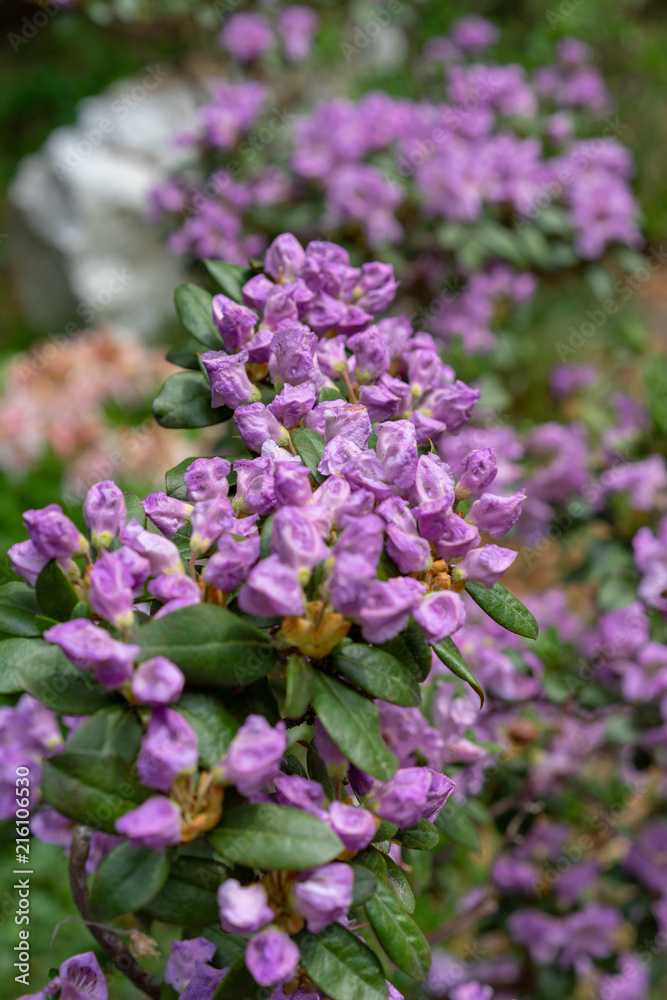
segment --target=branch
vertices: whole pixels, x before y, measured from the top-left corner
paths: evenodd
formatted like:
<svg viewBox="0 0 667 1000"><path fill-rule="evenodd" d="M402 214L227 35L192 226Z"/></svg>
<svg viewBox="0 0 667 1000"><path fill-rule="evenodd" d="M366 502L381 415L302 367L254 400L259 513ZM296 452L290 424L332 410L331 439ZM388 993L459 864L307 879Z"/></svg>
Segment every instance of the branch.
<svg viewBox="0 0 667 1000"><path fill-rule="evenodd" d="M498 907L497 901L491 897L487 897L474 907L455 918L448 923L427 936L430 945L440 943L462 932L471 924L480 919L497 911Z"/></svg>
<svg viewBox="0 0 667 1000"><path fill-rule="evenodd" d="M90 843L90 830L82 826L76 826L73 833L69 863L69 872L71 889L76 906L87 925L91 934L104 950L118 969L138 988L153 1000L159 1000L161 988L160 983L137 963L120 937L110 927L91 921L88 900L88 886L86 872L86 864Z"/></svg>

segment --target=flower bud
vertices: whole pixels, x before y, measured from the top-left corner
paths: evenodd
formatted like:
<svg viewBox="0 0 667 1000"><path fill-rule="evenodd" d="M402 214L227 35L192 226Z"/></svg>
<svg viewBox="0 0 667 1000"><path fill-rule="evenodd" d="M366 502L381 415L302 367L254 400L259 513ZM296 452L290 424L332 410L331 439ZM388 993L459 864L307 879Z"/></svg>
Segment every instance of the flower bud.
<svg viewBox="0 0 667 1000"><path fill-rule="evenodd" d="M308 382L297 386L286 383L281 391L268 406L267 408L284 427L291 429L301 422L302 418L314 407L317 399L317 394L313 384Z"/></svg>
<svg viewBox="0 0 667 1000"><path fill-rule="evenodd" d="M222 783L226 785L235 785L241 794L247 797L260 791L266 783L280 774L279 763L285 752L287 744L284 722L280 722L273 728L263 716L250 714L246 719L236 734L216 771Z"/></svg>
<svg viewBox="0 0 667 1000"><path fill-rule="evenodd" d="M182 501L163 492L158 492L148 496L142 503L143 508L147 516L163 535L170 539L184 526L191 513L193 508L192 504Z"/></svg>
<svg viewBox="0 0 667 1000"><path fill-rule="evenodd" d="M257 402L241 407L234 412L233 418L243 442L250 451L261 453L263 443L268 439L281 446L287 446L291 440L288 432L262 402Z"/></svg>
<svg viewBox="0 0 667 1000"><path fill-rule="evenodd" d="M302 506L313 499L313 493L310 481L310 470L302 464L284 462L276 464L275 473L275 485L274 483L276 501L281 505L287 505Z"/></svg>
<svg viewBox="0 0 667 1000"><path fill-rule="evenodd" d="M226 406L232 409L247 403L256 402L261 399L260 391L249 379L246 370L249 355L247 350L243 350L230 355L222 351L209 351L201 354L201 360L209 379L211 390L211 403L212 407Z"/></svg>
<svg viewBox="0 0 667 1000"><path fill-rule="evenodd" d="M40 573L50 560L31 540L27 540L13 545L7 550L13 572L24 579L29 586L34 588Z"/></svg>
<svg viewBox="0 0 667 1000"><path fill-rule="evenodd" d="M414 612L414 617L418 624L423 628L426 641L430 643L437 643L450 636L465 624L466 618L465 609L461 595L452 591L440 590L426 595L421 601Z"/></svg>
<svg viewBox="0 0 667 1000"><path fill-rule="evenodd" d="M216 949L215 944L202 937L198 937L180 941L172 941L170 949L170 956L166 964L164 975L164 982L172 986L180 993L193 978L196 972L196 963L209 963L214 957Z"/></svg>
<svg viewBox="0 0 667 1000"><path fill-rule="evenodd" d="M377 443L377 456L384 470L386 480L398 489L409 488L414 484L418 465L418 457L416 437L414 425L405 419L381 424L376 427Z"/></svg>
<svg viewBox="0 0 667 1000"><path fill-rule="evenodd" d="M389 782L378 782L374 787L366 804L374 812L383 819L396 824L402 829L409 828L419 822L426 807L432 779L430 769L423 767L400 768Z"/></svg>
<svg viewBox="0 0 667 1000"><path fill-rule="evenodd" d="M324 799L323 787L318 782L307 779L297 775L281 775L274 779L274 784L276 800L279 804L304 811L323 819L327 815L323 809Z"/></svg>
<svg viewBox="0 0 667 1000"><path fill-rule="evenodd" d="M217 895L221 927L227 933L244 935L254 933L273 921L274 913L269 905L265 886L260 882L242 886L238 880L231 878L223 882L218 888Z"/></svg>
<svg viewBox="0 0 667 1000"><path fill-rule="evenodd" d="M177 665L163 656L156 656L140 664L133 676L131 682L131 693L137 703L154 707L163 706L178 701L183 690L185 682L185 677Z"/></svg>
<svg viewBox="0 0 667 1000"><path fill-rule="evenodd" d="M402 631L425 589L424 585L409 577L397 577L384 581L376 580L372 582L363 600L363 604L352 616L362 625L362 636L368 643L381 644L388 641Z"/></svg>
<svg viewBox="0 0 667 1000"><path fill-rule="evenodd" d="M317 345L317 337L309 327L295 321L286 321L280 324L273 337L269 362L270 375L276 387L280 389L286 383L294 386L313 381L316 373L315 356Z"/></svg>
<svg viewBox="0 0 667 1000"><path fill-rule="evenodd" d="M113 539L118 536L126 520L126 506L123 493L113 481L107 480L93 485L89 490L83 505L83 516L86 524L90 530L92 542L96 549L109 547Z"/></svg>
<svg viewBox="0 0 667 1000"><path fill-rule="evenodd" d="M486 493L473 503L467 517L477 526L479 530L497 538L504 536L512 527L520 516L523 502L526 496L524 489L511 496L502 496Z"/></svg>
<svg viewBox="0 0 667 1000"><path fill-rule="evenodd" d="M262 986L271 987L290 980L296 973L300 957L298 947L288 935L274 926L270 926L255 936L249 943L245 952L245 964L257 983Z"/></svg>
<svg viewBox="0 0 667 1000"><path fill-rule="evenodd" d="M242 349L245 344L251 337L258 319L257 315L250 309L245 306L238 304L223 294L219 294L213 297L212 304L213 318L224 344L226 351L232 354Z"/></svg>
<svg viewBox="0 0 667 1000"><path fill-rule="evenodd" d="M265 515L271 513L275 507L274 464L270 458L262 456L252 460L244 459L239 459L234 462L234 471L237 475L237 484L233 507L236 513L243 511L260 515Z"/></svg>
<svg viewBox="0 0 667 1000"><path fill-rule="evenodd" d="M323 336L332 330L338 327L347 310L345 303L331 296L324 292L320 292L315 301L306 313L305 320L310 328L319 336Z"/></svg>
<svg viewBox="0 0 667 1000"><path fill-rule="evenodd" d="M265 274L258 274L245 283L242 288L242 294L245 305L261 313L263 310L269 294L275 287L274 283L267 278Z"/></svg>
<svg viewBox="0 0 667 1000"><path fill-rule="evenodd" d="M324 440L328 442L340 435L362 448L365 448L372 431L370 420L366 408L360 405L335 400L323 405L324 425Z"/></svg>
<svg viewBox="0 0 667 1000"><path fill-rule="evenodd" d="M207 585L218 589L226 594L233 593L247 578L248 574L259 558L260 550L260 540L258 535L240 539L235 539L229 531L219 539L217 552L209 559L204 571L203 578Z"/></svg>
<svg viewBox="0 0 667 1000"><path fill-rule="evenodd" d="M149 583L148 589L151 594L163 603L162 607L152 616L157 619L180 608L200 603L202 598L201 590L194 580L183 573L171 573L158 576Z"/></svg>
<svg viewBox="0 0 667 1000"><path fill-rule="evenodd" d="M346 850L351 851L360 851L369 845L374 838L376 831L376 822L373 816L368 810L358 807L344 804L338 801L333 801L330 806L328 820L330 826L338 835L342 841Z"/></svg>
<svg viewBox="0 0 667 1000"><path fill-rule="evenodd" d="M468 552L459 564L454 568L452 576L454 580L473 580L481 583L488 588L492 588L499 579L516 559L518 552L494 545L485 545Z"/></svg>
<svg viewBox="0 0 667 1000"><path fill-rule="evenodd" d="M114 822L119 835L126 837L136 845L163 852L165 847L180 844L181 834L181 815L176 805L164 796L152 796L137 808L126 813Z"/></svg>
<svg viewBox="0 0 667 1000"><path fill-rule="evenodd" d="M218 540L224 531L228 530L232 526L234 515L232 506L227 497L217 495L213 499L199 502L195 505L191 515L191 522L192 532L190 540L190 547L194 556L204 555Z"/></svg>
<svg viewBox="0 0 667 1000"><path fill-rule="evenodd" d="M174 543L162 536L142 528L137 519L133 519L122 529L121 538L123 545L129 547L148 561L151 575L158 575L164 573L183 572L183 568L178 550Z"/></svg>
<svg viewBox="0 0 667 1000"><path fill-rule="evenodd" d="M132 677L134 661L141 651L139 646L114 640L107 631L84 618L57 624L44 632L43 636L46 641L58 644L67 657L81 670L94 672L97 680L105 687L111 690L119 688L124 682Z"/></svg>
<svg viewBox="0 0 667 1000"><path fill-rule="evenodd" d="M443 500L451 504L454 498L454 479L451 473L451 469L436 455L432 453L419 456L415 480L411 493L412 503L417 506L428 501Z"/></svg>
<svg viewBox="0 0 667 1000"><path fill-rule="evenodd" d="M457 501L464 500L486 489L496 477L497 471L496 456L493 448L475 450L466 456L463 463L464 471L456 487L456 495Z"/></svg>
<svg viewBox="0 0 667 1000"><path fill-rule="evenodd" d="M137 761L137 769L140 780L144 785L168 793L177 776L194 772L198 763L198 743L196 734L184 717L172 709L161 707L153 710L148 726L147 733L143 740Z"/></svg>
<svg viewBox="0 0 667 1000"><path fill-rule="evenodd" d="M398 285L394 278L393 265L376 261L362 265L362 276L356 291L360 294L356 299L356 304L369 313L376 314L388 308L395 296Z"/></svg>
<svg viewBox="0 0 667 1000"><path fill-rule="evenodd" d="M437 388L429 402L434 418L444 422L448 431L453 434L469 421L473 408L478 401L481 394L479 390L471 388L462 381L458 380L453 385Z"/></svg>
<svg viewBox="0 0 667 1000"><path fill-rule="evenodd" d="M272 553L279 557L283 564L292 568L301 576L301 571L305 570L306 583L310 572L317 564L325 559L330 552L317 531L300 507L283 506L275 512L270 544Z"/></svg>
<svg viewBox="0 0 667 1000"><path fill-rule="evenodd" d="M468 551L479 544L479 532L476 526L471 524L450 510L449 514L439 536L434 543L437 556L449 562L451 559L464 556Z"/></svg>
<svg viewBox="0 0 667 1000"><path fill-rule="evenodd" d="M247 581L239 593L238 602L241 610L248 614L270 618L270 617L302 614L305 610L302 587L298 575L294 569L283 564L277 555L272 555L257 564L251 571Z"/></svg>
<svg viewBox="0 0 667 1000"><path fill-rule="evenodd" d="M231 470L231 463L226 459L217 456L212 458L198 458L188 466L186 471L183 475L183 480L187 490L188 499L194 502L211 499L217 495L227 496L229 491L229 484L227 478Z"/></svg>
<svg viewBox="0 0 667 1000"><path fill-rule="evenodd" d="M64 514L60 505L53 503L41 509L24 511L23 519L31 540L39 551L45 555L48 559L66 559L87 553L89 546L88 541L71 520Z"/></svg>
<svg viewBox="0 0 667 1000"><path fill-rule="evenodd" d="M105 553L95 563L90 572L88 598L93 611L102 618L119 629L129 628L134 620L133 606L134 602L133 581L131 571L118 553Z"/></svg>
<svg viewBox="0 0 667 1000"><path fill-rule="evenodd" d="M277 279L294 278L299 276L305 260L305 252L298 240L290 233L284 233L275 238L266 251L264 263L264 269L266 273Z"/></svg>
<svg viewBox="0 0 667 1000"><path fill-rule="evenodd" d="M350 865L339 862L332 862L316 869L298 874L292 892L293 905L305 917L308 929L312 934L317 934L330 924L345 917L352 902L352 893L355 873Z"/></svg>
<svg viewBox="0 0 667 1000"><path fill-rule="evenodd" d="M388 344L374 325L350 337L347 342L347 347L354 352L354 370L356 382L366 384L373 382L382 374L388 370L390 363L390 356Z"/></svg>
<svg viewBox="0 0 667 1000"><path fill-rule="evenodd" d="M455 783L445 775L429 768L431 777L431 781L422 818L430 822L435 822L445 804L455 787Z"/></svg>

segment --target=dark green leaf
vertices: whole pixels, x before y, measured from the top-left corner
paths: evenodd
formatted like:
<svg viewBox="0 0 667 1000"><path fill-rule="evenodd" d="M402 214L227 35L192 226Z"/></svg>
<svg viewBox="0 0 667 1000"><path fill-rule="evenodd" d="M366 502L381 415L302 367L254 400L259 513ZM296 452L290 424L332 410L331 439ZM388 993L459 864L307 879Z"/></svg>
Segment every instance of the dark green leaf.
<svg viewBox="0 0 667 1000"><path fill-rule="evenodd" d="M218 925L198 926L189 926L184 929L183 941L195 937L204 937L216 946L216 952L213 962L220 968L230 965L240 957L243 957L247 942L240 936L223 932L218 922Z"/></svg>
<svg viewBox="0 0 667 1000"><path fill-rule="evenodd" d="M321 391L319 395L318 401L323 402L343 399L341 394L337 388L332 386L325 386Z"/></svg>
<svg viewBox="0 0 667 1000"><path fill-rule="evenodd" d="M35 625L39 630L40 634L43 634L47 630L56 625L59 624L57 620L43 615L37 614L34 620Z"/></svg>
<svg viewBox="0 0 667 1000"><path fill-rule="evenodd" d="M315 673L308 661L298 654L292 654L288 659L286 671L286 695L282 714L284 718L299 719L305 714L313 700L315 685Z"/></svg>
<svg viewBox="0 0 667 1000"><path fill-rule="evenodd" d="M0 631L16 636L27 637L37 637L40 633L34 623L34 616L39 613L40 608L34 591L25 584L20 582L9 582L0 587Z"/></svg>
<svg viewBox="0 0 667 1000"><path fill-rule="evenodd" d="M644 368L645 392L651 416L657 429L663 434L667 433L667 364L664 358L659 356L655 356L646 361Z"/></svg>
<svg viewBox="0 0 667 1000"><path fill-rule="evenodd" d="M105 857L95 874L90 896L90 905L94 918L104 921L139 910L162 888L169 874L170 856L167 852L160 852L131 845L126 841Z"/></svg>
<svg viewBox="0 0 667 1000"><path fill-rule="evenodd" d="M167 352L165 357L168 362L176 366L190 370L201 371L200 359L200 355L203 345L193 338L189 338L170 348Z"/></svg>
<svg viewBox="0 0 667 1000"><path fill-rule="evenodd" d="M451 638L446 638L439 643L433 645L434 650L441 661L447 666L450 671L470 685L480 698L480 708L484 703L485 697L483 689L463 657L458 648Z"/></svg>
<svg viewBox="0 0 667 1000"><path fill-rule="evenodd" d="M177 313L182 324L189 334L197 341L208 349L219 350L224 350L222 341L213 319L212 308L212 295L201 287L187 282L177 287L174 294L174 299Z"/></svg>
<svg viewBox="0 0 667 1000"><path fill-rule="evenodd" d="M352 863L354 874L353 899L353 905L360 905L366 902L375 891L377 884L377 878L372 871L361 865Z"/></svg>
<svg viewBox="0 0 667 1000"><path fill-rule="evenodd" d="M303 870L319 866L333 860L344 848L338 836L318 818L294 809L269 803L241 806L224 811L220 825L210 833L208 839L218 853L233 863L266 870Z"/></svg>
<svg viewBox="0 0 667 1000"><path fill-rule="evenodd" d="M366 868L379 880L386 880L387 874L386 859L378 850L373 847L368 847L357 854L354 860L355 865L360 865Z"/></svg>
<svg viewBox="0 0 667 1000"><path fill-rule="evenodd" d="M78 752L65 751L44 761L41 787L45 801L59 812L73 820L103 832L116 834L115 820L129 811L138 807L152 792L138 783L132 773L132 766L120 756L87 750Z"/></svg>
<svg viewBox="0 0 667 1000"><path fill-rule="evenodd" d="M284 764L281 765L281 769L285 773L291 775L296 775L307 779L308 775L300 760L293 754L286 754Z"/></svg>
<svg viewBox="0 0 667 1000"><path fill-rule="evenodd" d="M306 931L299 932L295 940L299 947L302 964L312 981L332 1000L387 1000L387 986L381 966L377 957L368 946L340 924L334 923L319 934L312 935Z"/></svg>
<svg viewBox="0 0 667 1000"><path fill-rule="evenodd" d="M234 961L213 995L213 1000L267 1000L268 993L266 988L260 986L249 972L245 963L245 959L242 955Z"/></svg>
<svg viewBox="0 0 667 1000"><path fill-rule="evenodd" d="M253 275L252 269L243 266L210 259L205 259L203 263L224 294L238 303L242 303L242 287Z"/></svg>
<svg viewBox="0 0 667 1000"><path fill-rule="evenodd" d="M533 639L537 638L539 629L535 618L523 603L498 582L490 590L479 582L468 581L465 586L466 591L479 606L495 621L509 631L522 636Z"/></svg>
<svg viewBox="0 0 667 1000"><path fill-rule="evenodd" d="M191 725L197 735L200 762L205 769L212 769L220 762L238 729L238 723L229 713L221 700L208 693L192 692L185 692L175 707Z"/></svg>
<svg viewBox="0 0 667 1000"><path fill-rule="evenodd" d="M240 687L265 676L277 659L277 654L268 636L229 611L215 605L204 604L184 607L158 619L152 619L136 631L134 638L141 648L140 661L159 655L167 657L180 667L191 684L208 687Z"/></svg>
<svg viewBox="0 0 667 1000"><path fill-rule="evenodd" d="M431 967L431 954L428 942L413 919L404 908L386 882L379 881L375 894L365 903L365 909L374 932L386 953L401 970L416 980L425 980Z"/></svg>
<svg viewBox="0 0 667 1000"><path fill-rule="evenodd" d="M321 483L324 478L317 470L318 465L321 460L324 453L325 442L316 432L308 428L299 428L291 432L291 437L295 448L298 454L302 459L304 463L310 470L316 482Z"/></svg>
<svg viewBox="0 0 667 1000"><path fill-rule="evenodd" d="M153 404L153 413L158 423L167 428L193 428L213 425L228 420L233 412L224 406L213 408L211 404L211 389L207 377L200 372L184 371L172 375L167 378Z"/></svg>
<svg viewBox="0 0 667 1000"><path fill-rule="evenodd" d="M176 466L169 470L165 474L165 493L182 501L187 501L187 488L183 480L183 475L191 464L196 461L196 457L190 457L183 460Z"/></svg>
<svg viewBox="0 0 667 1000"><path fill-rule="evenodd" d="M77 618L86 618L90 619L92 616L90 605L84 601L78 601L76 605L73 608L71 613L70 620L73 620Z"/></svg>
<svg viewBox="0 0 667 1000"><path fill-rule="evenodd" d="M23 649L32 650L31 640L23 639L8 639L0 642L0 695L12 694L23 691L23 684L20 671L22 660L22 653ZM31 643L25 647L23 643Z"/></svg>
<svg viewBox="0 0 667 1000"><path fill-rule="evenodd" d="M264 559L269 557L271 554L271 540L273 528L274 516L275 515L271 514L264 520L261 530L260 541L260 558Z"/></svg>
<svg viewBox="0 0 667 1000"><path fill-rule="evenodd" d="M423 682L428 676L431 669L432 659L432 651L430 645L425 641L423 631L416 621L411 617L405 629L393 639L377 648L390 654L405 667L416 681Z"/></svg>
<svg viewBox="0 0 667 1000"><path fill-rule="evenodd" d="M325 796L332 801L336 796L334 783L330 775L324 762L317 751L314 743L310 743L307 752L307 758L308 772L311 779L320 783L324 790Z"/></svg>
<svg viewBox="0 0 667 1000"><path fill-rule="evenodd" d="M339 647L332 653L329 661L332 668L371 696L402 706L416 706L420 704L421 694L418 684L397 659L384 650L363 644L348 643Z"/></svg>
<svg viewBox="0 0 667 1000"><path fill-rule="evenodd" d="M387 882L390 888L404 909L410 914L414 913L416 903L414 893L405 873L390 857L386 857L385 860L387 871Z"/></svg>
<svg viewBox="0 0 667 1000"><path fill-rule="evenodd" d="M40 573L36 582L35 593L43 614L60 622L69 620L72 611L79 599L72 585L60 568L56 560L51 560Z"/></svg>
<svg viewBox="0 0 667 1000"><path fill-rule="evenodd" d="M164 982L160 984L160 1000L178 1000L179 994L174 987Z"/></svg>
<svg viewBox="0 0 667 1000"><path fill-rule="evenodd" d="M67 714L88 715L100 708L117 700L117 696L103 689L90 675L81 671L70 662L58 646L36 639L17 639L0 642L0 675L9 667L19 677L22 688L47 707Z"/></svg>
<svg viewBox="0 0 667 1000"><path fill-rule="evenodd" d="M357 767L382 780L388 781L398 769L398 760L385 744L381 736L379 726L379 712L374 703L339 681L317 671L315 681L315 694L313 704L324 727L339 748Z"/></svg>
<svg viewBox="0 0 667 1000"><path fill-rule="evenodd" d="M421 819L418 824L408 829L399 831L396 837L406 848L413 850L420 850L425 851L434 849L437 845L440 838L438 830L435 825L425 819Z"/></svg>
<svg viewBox="0 0 667 1000"><path fill-rule="evenodd" d="M141 499L134 493L125 491L124 496L126 507L128 523L135 518L142 527L146 527L146 514Z"/></svg>
<svg viewBox="0 0 667 1000"><path fill-rule="evenodd" d="M378 841L392 840L398 830L398 825L390 822L386 820L382 820L376 832L374 839Z"/></svg>
<svg viewBox="0 0 667 1000"><path fill-rule="evenodd" d="M125 703L121 703L98 710L79 727L70 738L67 745L68 751L84 752L89 750L102 753L116 754L132 765L138 755L143 734L143 729L136 710Z"/></svg>
<svg viewBox="0 0 667 1000"><path fill-rule="evenodd" d="M228 873L223 865L192 858L177 858L166 881L160 891L143 908L152 918L172 925L185 926L196 924L215 924L219 919L219 914L216 895L218 887Z"/></svg>

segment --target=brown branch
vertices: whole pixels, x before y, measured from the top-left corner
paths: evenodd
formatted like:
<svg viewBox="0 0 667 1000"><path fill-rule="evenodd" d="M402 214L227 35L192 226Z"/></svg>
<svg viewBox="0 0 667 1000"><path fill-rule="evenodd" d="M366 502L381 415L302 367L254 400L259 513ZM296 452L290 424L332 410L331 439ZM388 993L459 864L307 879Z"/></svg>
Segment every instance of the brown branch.
<svg viewBox="0 0 667 1000"><path fill-rule="evenodd" d="M89 908L86 866L90 843L90 832L86 827L76 826L73 833L69 862L69 876L74 901L91 934L101 946L118 969L138 988L153 1000L159 1000L161 988L160 983L141 966L134 958L123 941L111 928L92 921Z"/></svg>

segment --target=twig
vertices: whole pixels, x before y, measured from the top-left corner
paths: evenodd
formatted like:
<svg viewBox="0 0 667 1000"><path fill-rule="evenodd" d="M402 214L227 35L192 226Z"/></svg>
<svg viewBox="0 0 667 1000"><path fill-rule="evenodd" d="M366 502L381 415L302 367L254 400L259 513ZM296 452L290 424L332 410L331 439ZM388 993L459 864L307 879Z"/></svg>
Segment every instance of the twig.
<svg viewBox="0 0 667 1000"><path fill-rule="evenodd" d="M498 904L496 900L489 896L471 909L463 913L427 936L430 944L437 944L460 933L477 920L497 912Z"/></svg>
<svg viewBox="0 0 667 1000"><path fill-rule="evenodd" d="M159 1000L161 987L159 982L136 962L124 942L111 928L97 923L90 919L86 865L90 843L90 830L82 826L76 826L73 833L69 863L69 876L74 901L92 935L105 951L116 966L135 986L153 1000Z"/></svg>

